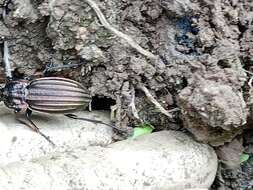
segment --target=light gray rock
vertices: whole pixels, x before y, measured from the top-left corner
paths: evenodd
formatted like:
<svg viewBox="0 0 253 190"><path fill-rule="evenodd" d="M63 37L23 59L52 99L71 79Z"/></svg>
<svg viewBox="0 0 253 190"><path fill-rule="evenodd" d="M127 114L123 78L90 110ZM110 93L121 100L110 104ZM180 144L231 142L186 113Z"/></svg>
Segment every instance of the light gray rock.
<svg viewBox="0 0 253 190"><path fill-rule="evenodd" d="M94 60L92 59L102 60L107 58L103 55L103 54L102 50L96 46L97 45L91 44L93 45L82 47L81 46L79 50L78 48L80 47L77 47L76 46L77 51L79 51L79 55L83 58L89 61Z"/></svg>
<svg viewBox="0 0 253 190"><path fill-rule="evenodd" d="M112 142L113 131L110 127L100 124L96 124L89 122L67 118L66 116L60 115L54 115L34 113L32 119L44 134L46 134L57 145L54 147L50 144L44 138L16 120L12 110L7 109L1 103L0 108L0 166L2 166L12 162L21 161L26 161L35 158L41 157L57 151L62 152L79 147L85 147L93 145L105 146ZM78 112L77 115L81 117L100 120L109 123L109 115L103 112Z"/></svg>
<svg viewBox="0 0 253 190"><path fill-rule="evenodd" d="M32 189L41 190L73 190L80 189L95 190L99 189L122 190L142 189L167 190L178 190L199 188L200 189L206 189L210 187L215 177L217 165L217 158L215 152L207 145L201 144L196 142L186 135L180 132L170 131L163 131L154 133L149 135L145 135L133 140L127 140L118 142L105 147L96 146L85 149L80 148L63 152L65 153L56 152L46 157L31 160L30 162L17 162L1 167L0 172L0 189L11 190L16 190L23 189L28 190Z"/></svg>

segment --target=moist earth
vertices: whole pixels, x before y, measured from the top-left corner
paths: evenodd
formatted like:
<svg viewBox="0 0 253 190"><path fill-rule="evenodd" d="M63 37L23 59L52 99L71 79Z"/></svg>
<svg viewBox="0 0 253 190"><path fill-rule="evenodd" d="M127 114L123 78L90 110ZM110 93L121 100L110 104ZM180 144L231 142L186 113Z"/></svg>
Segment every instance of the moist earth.
<svg viewBox="0 0 253 190"><path fill-rule="evenodd" d="M18 76L22 75L34 78L42 76L44 69L61 66L73 66L66 69L47 70L46 74L53 76L62 76L74 79L82 83L95 99L102 99L110 105L116 104L114 118L117 126L123 127L137 125L141 122L151 123L157 130L170 129L188 131L198 140L216 147L218 153L233 140L240 138L241 148L237 149L238 154L252 146L253 141L247 141L245 136L252 125L252 108L253 100L251 78L253 74L253 2L249 0L124 0L96 1L109 23L114 27L130 36L141 46L161 58L155 61L147 58L128 45L124 40L119 38L103 27L94 11L85 1L77 0L12 0L8 5L7 18L0 21L0 35L9 41L10 61ZM252 173L246 172L242 175L238 175L233 181L234 185L224 185L225 189L238 189L236 185L243 184L242 189L247 189L247 183L252 184ZM145 86L162 107L168 110L172 110L172 118L168 118L149 101L142 90L137 86ZM248 171L252 170L252 160L239 168L246 167ZM222 178L225 182L230 178L226 176ZM225 152L219 156L222 161ZM236 149L231 145L227 150ZM2 73L1 80L5 77Z"/></svg>

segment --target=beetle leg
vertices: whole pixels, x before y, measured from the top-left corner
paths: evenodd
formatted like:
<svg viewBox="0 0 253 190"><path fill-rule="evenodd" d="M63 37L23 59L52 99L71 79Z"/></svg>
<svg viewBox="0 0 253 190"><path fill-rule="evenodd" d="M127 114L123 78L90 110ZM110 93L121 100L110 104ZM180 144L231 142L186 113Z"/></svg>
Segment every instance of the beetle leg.
<svg viewBox="0 0 253 190"><path fill-rule="evenodd" d="M43 137L51 144L54 146L56 145L50 140L50 138L40 131L40 130L34 123L31 119L31 115L32 111L29 109L28 108L25 112L25 114L22 114L22 112L16 112L17 120L19 120L19 121L27 126L34 131L39 134Z"/></svg>

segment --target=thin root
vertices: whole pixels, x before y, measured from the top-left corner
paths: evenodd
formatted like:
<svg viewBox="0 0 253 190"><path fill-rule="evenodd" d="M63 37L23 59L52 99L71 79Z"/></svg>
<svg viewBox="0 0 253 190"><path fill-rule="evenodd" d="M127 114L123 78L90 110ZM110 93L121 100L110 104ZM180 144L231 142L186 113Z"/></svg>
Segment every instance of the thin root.
<svg viewBox="0 0 253 190"><path fill-rule="evenodd" d="M147 57L150 59L156 59L159 57L144 49L138 44L129 36L116 29L109 24L105 17L96 3L92 0L85 0L89 5L95 12L100 21L105 28L109 30L117 36L123 39L132 47L138 51L138 52Z"/></svg>
<svg viewBox="0 0 253 190"><path fill-rule="evenodd" d="M252 87L253 76L249 79L248 84L251 89Z"/></svg>
<svg viewBox="0 0 253 190"><path fill-rule="evenodd" d="M171 112L163 108L159 102L155 99L146 87L142 85L138 85L138 88L143 91L149 101L154 104L154 105L161 113L165 115L171 119L173 119L173 116L169 113Z"/></svg>
<svg viewBox="0 0 253 190"><path fill-rule="evenodd" d="M253 76L253 73L245 69L243 69L244 71L245 72Z"/></svg>
<svg viewBox="0 0 253 190"><path fill-rule="evenodd" d="M131 109L131 111L134 117L135 118L142 123L144 121L139 117L138 112L135 105L135 90L133 86L131 90L131 94L132 98L131 96L131 101L129 105L129 106Z"/></svg>
<svg viewBox="0 0 253 190"><path fill-rule="evenodd" d="M245 69L243 69L244 71L245 72L250 75L251 75L251 76L248 82L248 86L251 88L252 88L253 74L253 73Z"/></svg>

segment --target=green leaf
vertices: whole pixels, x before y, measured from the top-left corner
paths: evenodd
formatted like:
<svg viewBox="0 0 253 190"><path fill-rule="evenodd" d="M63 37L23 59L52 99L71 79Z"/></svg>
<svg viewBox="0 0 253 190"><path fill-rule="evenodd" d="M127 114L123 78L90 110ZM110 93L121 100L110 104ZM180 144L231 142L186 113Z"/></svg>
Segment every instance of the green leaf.
<svg viewBox="0 0 253 190"><path fill-rule="evenodd" d="M133 135L129 138L134 139L138 137L146 134L150 134L154 129L154 128L151 124L147 123L143 123L145 124L142 124L134 128Z"/></svg>
<svg viewBox="0 0 253 190"><path fill-rule="evenodd" d="M249 158L251 156L248 154L242 153L240 156L240 163L246 162Z"/></svg>

